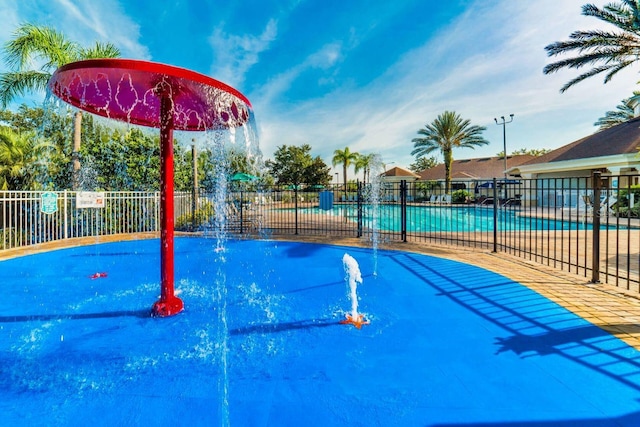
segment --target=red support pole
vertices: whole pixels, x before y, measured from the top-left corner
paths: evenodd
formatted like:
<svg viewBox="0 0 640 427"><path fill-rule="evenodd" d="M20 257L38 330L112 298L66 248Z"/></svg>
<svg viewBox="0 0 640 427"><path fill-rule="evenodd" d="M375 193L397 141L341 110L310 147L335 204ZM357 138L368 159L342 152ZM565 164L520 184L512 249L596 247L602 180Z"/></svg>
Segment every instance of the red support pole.
<svg viewBox="0 0 640 427"><path fill-rule="evenodd" d="M172 100L166 88L157 88L165 92L161 95L160 125L161 163L160 170L161 176L160 205L161 246L160 250L161 258L161 298L153 305L152 312L153 316L163 317L175 315L183 310L184 305L182 300L174 295L174 178L173 155L173 109Z"/></svg>

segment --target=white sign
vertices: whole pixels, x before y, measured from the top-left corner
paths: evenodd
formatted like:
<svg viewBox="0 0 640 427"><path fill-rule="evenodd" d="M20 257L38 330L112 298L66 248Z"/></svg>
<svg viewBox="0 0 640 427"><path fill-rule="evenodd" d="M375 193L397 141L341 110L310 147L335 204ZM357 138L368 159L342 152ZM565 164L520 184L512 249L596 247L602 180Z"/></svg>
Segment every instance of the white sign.
<svg viewBox="0 0 640 427"><path fill-rule="evenodd" d="M76 209L91 208L105 208L105 201L104 192L76 192Z"/></svg>

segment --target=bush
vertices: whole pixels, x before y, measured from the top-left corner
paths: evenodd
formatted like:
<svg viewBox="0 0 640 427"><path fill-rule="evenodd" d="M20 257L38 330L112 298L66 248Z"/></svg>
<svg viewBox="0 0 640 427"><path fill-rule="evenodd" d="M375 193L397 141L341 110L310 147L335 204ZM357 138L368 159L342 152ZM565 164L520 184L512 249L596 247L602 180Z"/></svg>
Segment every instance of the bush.
<svg viewBox="0 0 640 427"><path fill-rule="evenodd" d="M175 222L175 229L179 231L193 231L199 227L210 222L212 217L215 215L215 210L213 204L209 203L208 202L195 211L195 216L190 213L183 215L177 218ZM195 218L195 225L194 222L194 216Z"/></svg>
<svg viewBox="0 0 640 427"><path fill-rule="evenodd" d="M630 208L626 206L621 206L623 207L618 207L616 211L616 215L619 217L625 218L629 217L634 218L640 217L640 206L636 206L632 208Z"/></svg>
<svg viewBox="0 0 640 427"><path fill-rule="evenodd" d="M470 192L466 190L461 189L452 192L452 203L468 203L471 198L471 194Z"/></svg>

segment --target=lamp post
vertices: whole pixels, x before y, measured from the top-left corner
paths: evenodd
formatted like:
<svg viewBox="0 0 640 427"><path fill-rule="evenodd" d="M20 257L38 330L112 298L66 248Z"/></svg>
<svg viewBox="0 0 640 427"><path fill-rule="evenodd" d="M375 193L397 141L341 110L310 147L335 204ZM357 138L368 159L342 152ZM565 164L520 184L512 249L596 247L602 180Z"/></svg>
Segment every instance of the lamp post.
<svg viewBox="0 0 640 427"><path fill-rule="evenodd" d="M507 178L507 160L506 137L506 124L511 123L513 120L514 116L513 112L511 115L510 113L510 120L506 121L504 116L501 116L501 122L499 122L497 118L494 118L495 123L498 125L502 125L503 129L503 133L504 159L504 175L505 181Z"/></svg>

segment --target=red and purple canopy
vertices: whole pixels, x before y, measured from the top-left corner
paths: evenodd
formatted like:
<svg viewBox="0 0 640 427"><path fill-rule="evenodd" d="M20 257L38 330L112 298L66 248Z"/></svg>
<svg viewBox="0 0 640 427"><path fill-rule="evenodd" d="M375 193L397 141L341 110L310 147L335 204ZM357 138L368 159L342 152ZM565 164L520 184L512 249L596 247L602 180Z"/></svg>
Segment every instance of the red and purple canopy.
<svg viewBox="0 0 640 427"><path fill-rule="evenodd" d="M163 97L170 99L172 123L169 125L175 130L198 131L242 126L249 119L251 106L247 98L234 88L207 76L182 68L152 62L126 59L94 59L71 63L61 67L55 72L49 82L49 88L60 99L83 110L105 117L149 127L160 127L160 102Z"/></svg>

